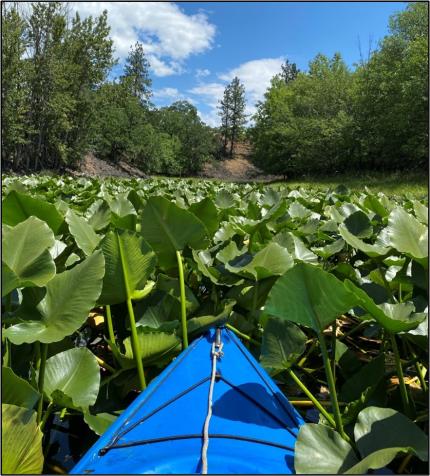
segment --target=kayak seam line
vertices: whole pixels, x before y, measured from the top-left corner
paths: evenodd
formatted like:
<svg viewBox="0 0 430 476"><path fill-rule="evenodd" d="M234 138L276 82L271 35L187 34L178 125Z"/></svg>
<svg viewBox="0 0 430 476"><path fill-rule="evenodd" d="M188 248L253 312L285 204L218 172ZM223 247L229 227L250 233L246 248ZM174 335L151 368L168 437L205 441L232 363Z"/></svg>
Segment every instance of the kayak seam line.
<svg viewBox="0 0 430 476"><path fill-rule="evenodd" d="M143 440L139 440L108 447L103 449L102 456L112 449L120 449L134 446L138 446L147 444L151 444L184 439L201 439L202 435L199 433L195 434L175 435ZM209 438L230 439L255 443L256 443L279 448L294 452L294 448L271 441L237 435L223 434L210 434Z"/></svg>
<svg viewBox="0 0 430 476"><path fill-rule="evenodd" d="M196 346L202 340L203 336L201 336L193 342L186 350L182 356L178 356L176 360L172 369L162 378L156 383L152 389L150 388L152 381L149 385L145 391L140 394L145 396L139 404L138 404L136 409L131 413L127 417L118 430L119 432L121 427L128 423L133 416L141 409L143 405L147 403L161 384L167 380L177 368L179 364L185 360L185 359ZM116 441L118 435L112 437L110 441L106 446L108 446ZM144 395L148 392L150 390L150 394ZM159 376L162 377L162 374Z"/></svg>
<svg viewBox="0 0 430 476"><path fill-rule="evenodd" d="M186 389L173 397L166 402L159 406L127 428L120 433L115 436L111 443L106 446L99 451L102 451L113 446L117 441L145 421L161 410L165 408L183 396L196 388L204 383L210 379L210 377L205 377L191 386Z"/></svg>

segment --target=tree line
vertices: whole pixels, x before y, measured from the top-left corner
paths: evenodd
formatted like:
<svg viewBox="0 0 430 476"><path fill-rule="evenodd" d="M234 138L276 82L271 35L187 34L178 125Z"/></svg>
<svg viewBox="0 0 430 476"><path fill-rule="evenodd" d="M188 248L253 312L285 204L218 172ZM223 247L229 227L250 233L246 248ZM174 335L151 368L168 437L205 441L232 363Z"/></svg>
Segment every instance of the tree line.
<svg viewBox="0 0 430 476"><path fill-rule="evenodd" d="M426 170L428 166L428 3L409 3L403 12L393 15L390 20L390 33L381 41L378 49L372 52L367 60L362 59L353 71L348 68L338 52L331 58L319 54L310 62L308 72L300 72L295 65L287 62L282 68L282 72L273 78L263 100L258 105L254 126L250 130L253 147L253 160L259 167L267 172L292 176L304 174L310 175L363 170Z"/></svg>
<svg viewBox="0 0 430 476"><path fill-rule="evenodd" d="M196 173L204 162L216 155L218 148L216 136L211 129L201 121L194 106L187 101L177 101L168 107L156 108L151 102L151 81L149 73L150 66L140 43L131 46L121 77L110 79L109 75L116 64L106 11L96 18L81 19L77 12L72 18L66 2L37 2L32 4L30 13L24 12L19 3L2 4L2 164L4 168L18 170L60 169L77 164L88 151L93 151L97 157L115 162L122 160L133 164L146 172L175 175L187 175Z"/></svg>
<svg viewBox="0 0 430 476"><path fill-rule="evenodd" d="M351 70L337 52L331 59L320 53L311 61L307 72L301 71L287 60L271 83L247 127L245 87L236 76L226 87L219 103L220 128L211 128L202 122L195 107L187 101L177 101L167 107L156 108L152 102L152 84L149 72L150 66L141 43L132 44L121 75L112 79L112 69L116 64L106 10L100 16L81 19L77 12L72 18L67 2L35 2L27 13L18 2L3 2L2 8L2 165L5 169L22 170L60 169L77 164L89 150L102 159L115 162L126 161L148 173L175 175L194 175L207 160L233 157L236 143L245 138L251 142L253 162L265 172L289 176L323 174L361 170L406 170L426 168L428 159L428 5L424 3L409 3L405 10L390 19L390 33L380 42L379 47Z"/></svg>

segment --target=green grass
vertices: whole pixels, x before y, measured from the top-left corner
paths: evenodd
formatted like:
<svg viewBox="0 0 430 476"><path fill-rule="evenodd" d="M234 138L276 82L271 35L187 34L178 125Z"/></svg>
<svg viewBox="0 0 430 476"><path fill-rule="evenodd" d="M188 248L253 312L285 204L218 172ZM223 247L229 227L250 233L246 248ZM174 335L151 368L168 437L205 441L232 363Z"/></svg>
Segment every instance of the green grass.
<svg viewBox="0 0 430 476"><path fill-rule="evenodd" d="M318 190L325 190L329 188L334 188L341 184L353 191L364 191L365 186L374 193L381 192L389 195L404 196L418 198L428 198L428 178L427 171L423 171L423 174L398 172L383 174L379 172L370 174L369 172L353 175L344 175L286 180L284 183L291 187L303 187Z"/></svg>

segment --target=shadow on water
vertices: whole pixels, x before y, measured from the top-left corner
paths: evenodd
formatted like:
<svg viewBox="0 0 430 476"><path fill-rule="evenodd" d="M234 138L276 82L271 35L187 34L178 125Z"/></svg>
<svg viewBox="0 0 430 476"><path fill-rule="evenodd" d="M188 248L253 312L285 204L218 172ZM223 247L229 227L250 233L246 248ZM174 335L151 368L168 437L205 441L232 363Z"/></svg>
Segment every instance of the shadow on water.
<svg viewBox="0 0 430 476"><path fill-rule="evenodd" d="M273 428L295 427L296 426L289 416L284 406L280 403L279 399L285 398L280 394L275 396L267 391L264 386L256 383L246 383L230 389L214 402L213 407L213 414L222 418L231 420L240 421Z"/></svg>

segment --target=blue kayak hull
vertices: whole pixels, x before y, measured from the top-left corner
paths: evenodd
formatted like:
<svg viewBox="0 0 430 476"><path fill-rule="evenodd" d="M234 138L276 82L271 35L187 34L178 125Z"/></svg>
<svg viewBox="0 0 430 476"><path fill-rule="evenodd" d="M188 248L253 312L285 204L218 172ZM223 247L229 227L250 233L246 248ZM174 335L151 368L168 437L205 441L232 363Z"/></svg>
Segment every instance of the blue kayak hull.
<svg viewBox="0 0 430 476"><path fill-rule="evenodd" d="M212 367L212 344L215 338L215 330L211 330L196 340L169 365L136 399L106 431L73 469L72 474L200 474L202 470L201 458L203 439L203 428L208 409L208 397ZM223 328L220 333L223 344L223 356L217 362L217 378L214 385L213 411L209 426L209 445L207 455L209 474L294 474L294 447L298 432L303 420L269 376L241 343L233 333Z"/></svg>

